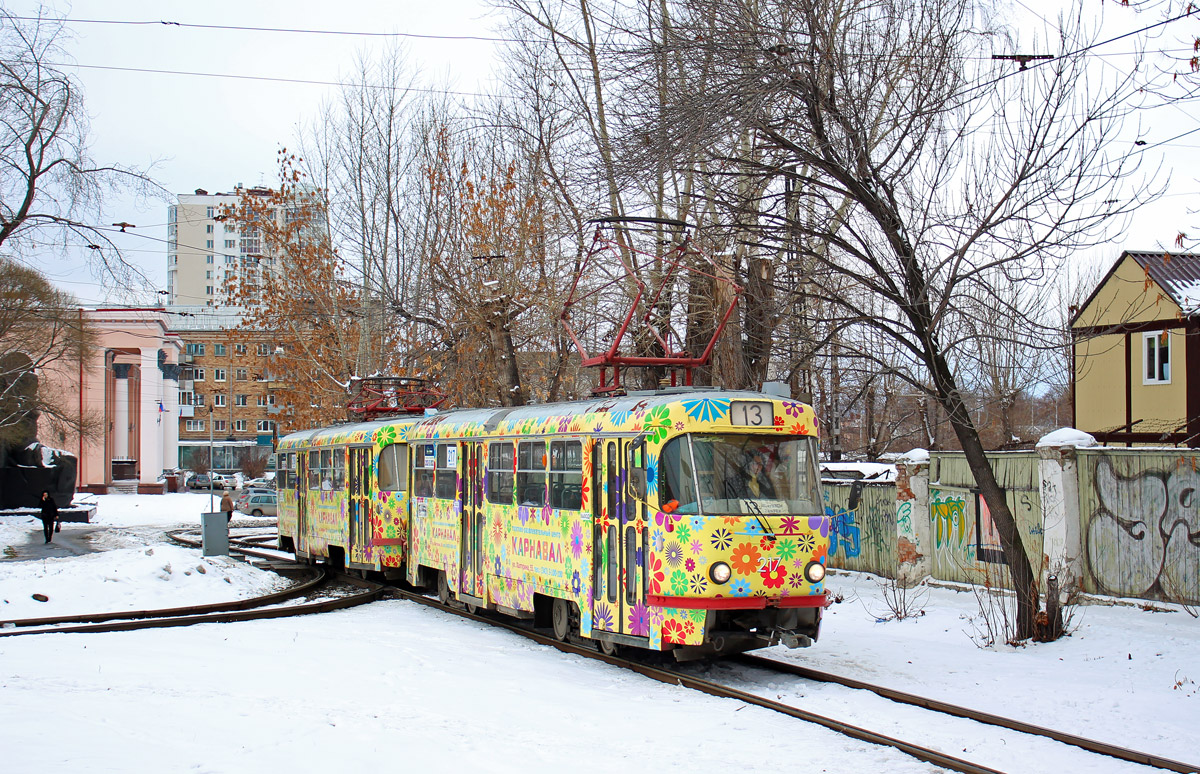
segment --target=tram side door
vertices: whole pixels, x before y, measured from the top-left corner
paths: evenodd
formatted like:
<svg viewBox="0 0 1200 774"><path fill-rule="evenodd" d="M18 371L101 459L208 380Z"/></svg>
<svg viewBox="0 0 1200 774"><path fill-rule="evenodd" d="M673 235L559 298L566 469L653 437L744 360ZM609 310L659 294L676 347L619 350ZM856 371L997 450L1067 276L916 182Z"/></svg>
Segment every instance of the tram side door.
<svg viewBox="0 0 1200 774"><path fill-rule="evenodd" d="M642 463L639 453L635 461L632 439L606 439L597 443L593 454L593 491L597 492L593 514L593 559L595 566L593 581L593 625L600 630L640 637L648 635L648 617L645 605L646 577L638 557L644 559L647 529L643 505L639 504L628 479L634 462Z"/></svg>
<svg viewBox="0 0 1200 774"><path fill-rule="evenodd" d="M302 451L296 454L295 478L296 530L296 550L307 550L307 504L308 482L308 452Z"/></svg>
<svg viewBox="0 0 1200 774"><path fill-rule="evenodd" d="M462 472L463 478L461 523L460 528L460 592L479 599L484 597L483 539L485 532L483 513L484 469L484 448L482 443L466 442L462 444Z"/></svg>
<svg viewBox="0 0 1200 774"><path fill-rule="evenodd" d="M621 444L622 482L619 495L625 502L622 525L622 560L625 582L623 589L626 610L621 629L622 633L637 637L647 637L649 633L649 615L646 604L648 577L646 573L648 524L648 515L645 500L645 445L643 439L624 439Z"/></svg>
<svg viewBox="0 0 1200 774"><path fill-rule="evenodd" d="M347 488L350 532L350 550L349 557L352 561L363 562L370 562L369 550L371 535L371 502L370 469L372 448L364 446L349 447L349 459Z"/></svg>

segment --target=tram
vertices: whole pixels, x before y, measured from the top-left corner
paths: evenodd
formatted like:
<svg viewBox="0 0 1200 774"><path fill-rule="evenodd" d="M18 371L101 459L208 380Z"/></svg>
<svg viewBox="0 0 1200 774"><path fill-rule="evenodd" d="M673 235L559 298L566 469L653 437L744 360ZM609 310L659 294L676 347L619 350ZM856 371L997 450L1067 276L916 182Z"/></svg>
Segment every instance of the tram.
<svg viewBox="0 0 1200 774"><path fill-rule="evenodd" d="M679 660L744 651L781 643L789 647L807 646L817 639L826 598L823 584L830 526L822 505L817 460L818 421L809 405L761 393L687 388L521 407L455 410L293 433L279 441L279 544L305 561L321 561L404 580L473 609L493 610L551 628L555 636L588 638L609 654L621 646L670 652Z"/></svg>

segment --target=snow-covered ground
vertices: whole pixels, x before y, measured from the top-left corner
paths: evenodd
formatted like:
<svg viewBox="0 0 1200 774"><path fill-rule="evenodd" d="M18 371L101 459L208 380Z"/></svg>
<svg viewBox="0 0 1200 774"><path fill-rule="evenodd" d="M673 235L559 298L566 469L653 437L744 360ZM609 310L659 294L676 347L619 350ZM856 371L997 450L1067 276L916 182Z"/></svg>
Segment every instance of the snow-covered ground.
<svg viewBox="0 0 1200 774"><path fill-rule="evenodd" d="M0 770L16 772L221 772L461 769L509 772L642 771L695 772L745 770L928 772L931 765L737 702L707 697L531 644L522 638L411 603L386 601L351 610L311 617L95 635L57 634L0 638ZM885 622L879 587L867 576L834 575L828 585L846 599L829 610L820 642L806 650L773 649L762 653L1186 761L1200 762L1195 736L1200 717L1200 622L1181 611L1155 612L1130 606L1079 608L1074 635L1052 644L980 649L968 635L976 605L972 593L932 588L919 618ZM259 594L279 581L240 563L165 544L164 529L195 524L209 507L207 495L99 496L97 520L89 525L64 524L54 544L43 546L39 521L21 518L0 520L0 619L111 609L164 607ZM967 757L983 750L989 764L1010 772L1147 770L1131 764L1070 754L969 723L939 719L854 691L719 664L693 667L812 709Z"/></svg>

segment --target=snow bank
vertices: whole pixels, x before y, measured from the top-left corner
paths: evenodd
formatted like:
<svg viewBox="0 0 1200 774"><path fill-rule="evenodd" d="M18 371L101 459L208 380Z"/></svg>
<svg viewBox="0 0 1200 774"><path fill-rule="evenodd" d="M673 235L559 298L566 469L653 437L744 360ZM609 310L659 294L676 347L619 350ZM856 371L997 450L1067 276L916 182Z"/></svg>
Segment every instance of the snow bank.
<svg viewBox="0 0 1200 774"><path fill-rule="evenodd" d="M76 557L52 558L39 561L0 562L0 620L99 612L166 608L223 601L260 595L287 587L288 582L276 574L257 569L243 562L227 557L201 557L199 550L170 544L113 550ZM49 597L46 603L33 599L34 593Z"/></svg>

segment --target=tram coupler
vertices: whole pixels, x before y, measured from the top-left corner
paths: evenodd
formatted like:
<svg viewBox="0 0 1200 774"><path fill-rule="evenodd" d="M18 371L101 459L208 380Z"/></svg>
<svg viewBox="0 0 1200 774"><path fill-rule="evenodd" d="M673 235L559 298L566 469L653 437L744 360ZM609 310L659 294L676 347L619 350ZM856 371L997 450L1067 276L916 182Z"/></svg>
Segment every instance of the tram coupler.
<svg viewBox="0 0 1200 774"><path fill-rule="evenodd" d="M790 649L802 647L808 647L812 645L812 640L809 636L795 632L794 630L778 628L772 634L772 644L781 643Z"/></svg>

